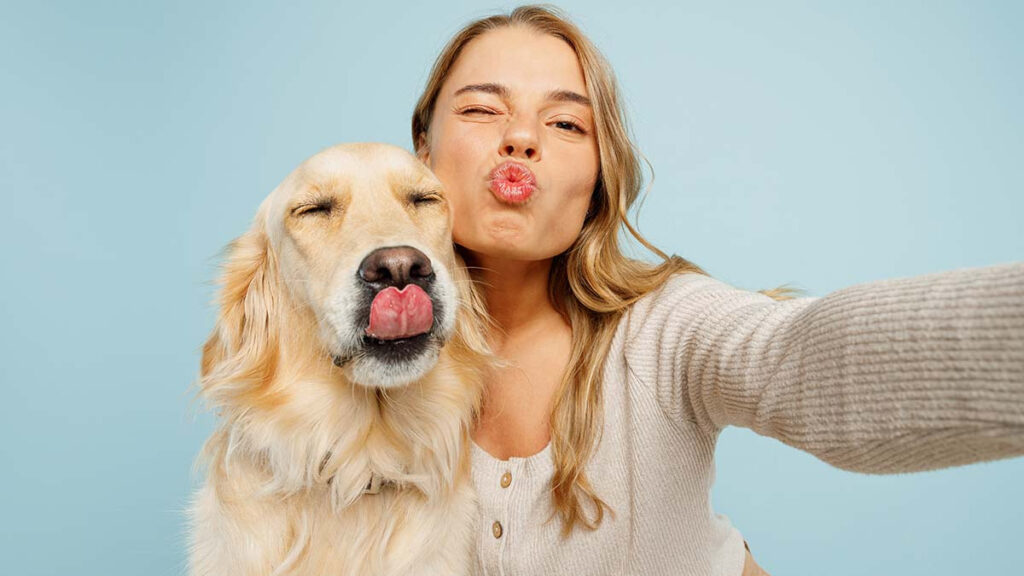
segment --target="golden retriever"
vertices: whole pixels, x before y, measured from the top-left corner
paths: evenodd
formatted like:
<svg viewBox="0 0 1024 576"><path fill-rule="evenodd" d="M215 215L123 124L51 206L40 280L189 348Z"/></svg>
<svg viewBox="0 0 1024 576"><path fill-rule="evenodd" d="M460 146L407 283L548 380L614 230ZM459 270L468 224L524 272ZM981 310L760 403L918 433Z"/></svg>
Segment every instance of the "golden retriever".
<svg viewBox="0 0 1024 576"><path fill-rule="evenodd" d="M477 506L469 472L469 427L479 408L482 369L489 356L481 328L486 319L468 304L470 278L452 250L450 212L442 187L427 167L404 149L381 144L349 144L325 149L300 165L261 204L250 230L231 244L224 268L218 321L203 349L199 385L201 397L218 412L219 425L199 456L208 476L190 506L190 572L194 575L276 575L461 574L471 572Z"/></svg>

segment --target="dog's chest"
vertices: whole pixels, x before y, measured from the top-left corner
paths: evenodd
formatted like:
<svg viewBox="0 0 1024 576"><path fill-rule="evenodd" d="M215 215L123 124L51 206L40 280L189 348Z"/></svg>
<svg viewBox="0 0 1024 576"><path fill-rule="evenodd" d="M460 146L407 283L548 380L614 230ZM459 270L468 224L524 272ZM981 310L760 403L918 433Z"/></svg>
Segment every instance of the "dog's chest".
<svg viewBox="0 0 1024 576"><path fill-rule="evenodd" d="M305 519L295 523L296 532L288 555L295 553L294 573L345 575L370 574L468 574L472 560L472 530L475 524L463 521L475 514L476 502L468 485L442 501L429 501L416 491L385 484L376 487L377 493L366 493L350 506L337 513L332 513L329 492L313 495L299 507L305 510L296 514Z"/></svg>

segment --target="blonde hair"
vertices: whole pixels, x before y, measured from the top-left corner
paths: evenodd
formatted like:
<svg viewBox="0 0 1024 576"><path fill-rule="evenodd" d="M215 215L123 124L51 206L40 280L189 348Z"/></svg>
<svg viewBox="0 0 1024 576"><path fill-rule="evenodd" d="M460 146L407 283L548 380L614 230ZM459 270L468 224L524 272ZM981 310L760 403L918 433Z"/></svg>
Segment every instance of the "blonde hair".
<svg viewBox="0 0 1024 576"><path fill-rule="evenodd" d="M486 31L518 25L562 39L574 50L579 60L592 105L600 160L600 170L586 223L572 247L554 259L549 278L549 299L572 327L572 346L569 363L555 398L551 418L551 439L555 470L551 486L554 508L562 520L562 536L568 536L577 522L593 531L602 522L605 508L613 511L593 490L584 469L596 447L603 425L602 366L621 315L638 299L662 285L672 274L689 273L708 274L694 263L675 255L669 256L648 242L628 220L628 213L643 187L639 154L632 142L613 70L591 41L555 7L537 5L517 6L511 13L491 16L471 22L454 35L438 56L412 117L412 138L418 154L426 147L435 104L442 87L463 48ZM627 257L619 246L618 232L623 229L661 260L655 265ZM792 289L782 287L761 292L778 300L791 298ZM589 514L583 509L587 503L594 511Z"/></svg>

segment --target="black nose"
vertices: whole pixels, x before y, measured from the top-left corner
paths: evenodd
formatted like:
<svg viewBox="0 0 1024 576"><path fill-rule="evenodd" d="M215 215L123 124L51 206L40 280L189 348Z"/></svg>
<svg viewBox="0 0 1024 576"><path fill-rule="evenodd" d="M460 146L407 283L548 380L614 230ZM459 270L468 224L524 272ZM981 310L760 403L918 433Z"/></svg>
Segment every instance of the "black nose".
<svg viewBox="0 0 1024 576"><path fill-rule="evenodd" d="M360 264L358 273L361 279L370 284L388 286L394 286L401 289L408 284L421 282L432 277L433 273L429 258L417 249L407 246L382 248L372 251Z"/></svg>

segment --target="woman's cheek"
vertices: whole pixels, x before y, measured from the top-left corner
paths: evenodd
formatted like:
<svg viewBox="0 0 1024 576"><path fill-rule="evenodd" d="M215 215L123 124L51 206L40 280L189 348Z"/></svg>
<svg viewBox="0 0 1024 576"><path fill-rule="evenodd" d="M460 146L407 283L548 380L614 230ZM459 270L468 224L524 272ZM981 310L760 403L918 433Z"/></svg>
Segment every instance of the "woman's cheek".
<svg viewBox="0 0 1024 576"><path fill-rule="evenodd" d="M460 208L461 205L453 197L451 201L451 206L453 214L452 234L453 242L461 244L464 240L464 236L463 229L465 225L466 219Z"/></svg>
<svg viewBox="0 0 1024 576"><path fill-rule="evenodd" d="M596 178L589 177L583 180L565 184L573 191L566 199L560 210L552 214L553 220L548 223L548 229L555 231L556 242L563 252L575 242L582 229L593 191Z"/></svg>
<svg viewBox="0 0 1024 576"><path fill-rule="evenodd" d="M551 224L548 229L555 232L550 236L552 247L550 251L554 254L558 254L567 250L571 247L578 237L582 228L582 219L578 217L575 212L566 212L558 221Z"/></svg>

